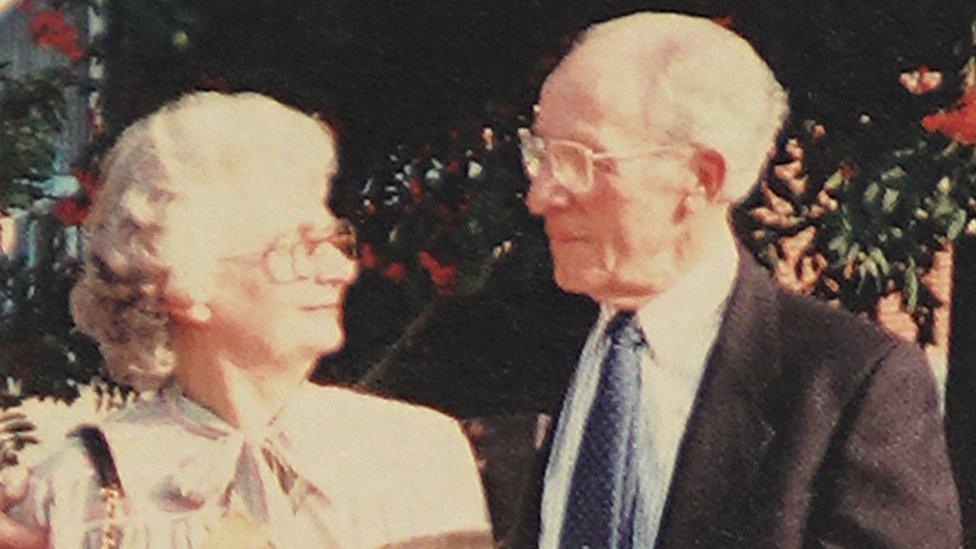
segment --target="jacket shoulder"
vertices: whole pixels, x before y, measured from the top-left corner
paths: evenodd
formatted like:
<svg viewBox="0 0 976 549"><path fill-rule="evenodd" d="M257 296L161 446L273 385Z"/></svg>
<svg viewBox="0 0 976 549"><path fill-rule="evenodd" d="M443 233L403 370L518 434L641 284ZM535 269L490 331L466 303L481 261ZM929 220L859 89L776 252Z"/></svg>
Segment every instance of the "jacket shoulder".
<svg viewBox="0 0 976 549"><path fill-rule="evenodd" d="M827 390L840 400L840 406L857 392L877 383L877 378L895 378L929 386L934 390L934 379L924 354L916 345L895 338L870 321L845 310L838 309L811 297L795 295L778 289L779 328L785 378L816 383L818 390Z"/></svg>

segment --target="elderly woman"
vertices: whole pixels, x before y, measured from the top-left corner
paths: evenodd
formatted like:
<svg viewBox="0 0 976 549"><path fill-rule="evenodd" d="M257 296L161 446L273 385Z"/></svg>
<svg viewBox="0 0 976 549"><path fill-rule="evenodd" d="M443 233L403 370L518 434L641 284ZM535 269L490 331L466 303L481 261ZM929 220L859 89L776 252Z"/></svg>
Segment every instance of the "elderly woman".
<svg viewBox="0 0 976 549"><path fill-rule="evenodd" d="M86 271L72 294L72 311L80 329L98 341L112 379L157 395L70 439L61 451L33 473L26 499L12 513L23 522L48 528L47 544L56 547L279 547L473 546L490 539L480 484L469 447L456 422L434 411L338 388L313 386L305 380L316 359L343 344L342 311L344 292L357 273L350 227L327 210L325 201L336 166L335 145L330 130L316 120L257 94L198 93L171 104L127 129L105 161L103 185L87 223Z"/></svg>

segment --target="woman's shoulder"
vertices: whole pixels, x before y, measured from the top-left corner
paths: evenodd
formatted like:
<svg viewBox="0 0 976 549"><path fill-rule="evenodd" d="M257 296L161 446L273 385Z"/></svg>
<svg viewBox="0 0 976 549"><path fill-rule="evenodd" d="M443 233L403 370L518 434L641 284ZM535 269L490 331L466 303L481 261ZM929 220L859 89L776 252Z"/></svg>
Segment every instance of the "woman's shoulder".
<svg viewBox="0 0 976 549"><path fill-rule="evenodd" d="M471 449L458 421L442 413L426 407L334 386L309 386L290 405L290 413L283 423L284 430L293 434L306 433L301 437L308 451L314 451L332 471L345 470L349 475L360 469L392 474L409 471L412 479L441 478L448 474L468 476L476 471Z"/></svg>
<svg viewBox="0 0 976 549"><path fill-rule="evenodd" d="M420 430L433 433L447 433L451 436L461 436L457 420L443 413L428 407L368 393L347 387L307 384L301 391L298 399L292 403L292 408L307 419L309 412L314 412L334 423L341 418L342 422L352 427L378 432L410 430Z"/></svg>
<svg viewBox="0 0 976 549"><path fill-rule="evenodd" d="M369 516L376 515L376 524L383 524L391 539L407 540L448 533L490 532L479 473L469 444L456 420L434 409L339 387L310 386L293 402L296 413L291 417L305 420L296 429L307 429L308 436L301 437L305 455L315 454L310 469L320 488L338 498L345 494L358 503L350 506ZM302 412L314 412L314 418Z"/></svg>

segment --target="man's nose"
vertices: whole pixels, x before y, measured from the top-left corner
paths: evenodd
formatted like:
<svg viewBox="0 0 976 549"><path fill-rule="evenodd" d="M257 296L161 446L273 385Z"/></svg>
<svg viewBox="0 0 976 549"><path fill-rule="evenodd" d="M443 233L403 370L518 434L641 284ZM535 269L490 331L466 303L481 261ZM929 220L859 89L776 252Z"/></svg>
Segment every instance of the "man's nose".
<svg viewBox="0 0 976 549"><path fill-rule="evenodd" d="M534 215L541 216L550 211L566 207L571 203L571 193L551 174L540 175L532 178L526 199L526 204L530 212Z"/></svg>

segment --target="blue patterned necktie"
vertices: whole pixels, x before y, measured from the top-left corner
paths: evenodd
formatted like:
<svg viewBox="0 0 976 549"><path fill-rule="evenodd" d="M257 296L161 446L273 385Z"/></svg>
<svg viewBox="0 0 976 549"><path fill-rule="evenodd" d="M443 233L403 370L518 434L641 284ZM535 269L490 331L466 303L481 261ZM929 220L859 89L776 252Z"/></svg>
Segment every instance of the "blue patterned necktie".
<svg viewBox="0 0 976 549"><path fill-rule="evenodd" d="M638 488L636 437L641 389L640 370L641 355L648 348L633 313L618 313L608 325L604 336L609 340L609 349L602 364L597 390L586 423L572 479L559 546L567 548L630 548L632 543Z"/></svg>

